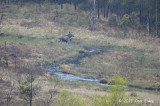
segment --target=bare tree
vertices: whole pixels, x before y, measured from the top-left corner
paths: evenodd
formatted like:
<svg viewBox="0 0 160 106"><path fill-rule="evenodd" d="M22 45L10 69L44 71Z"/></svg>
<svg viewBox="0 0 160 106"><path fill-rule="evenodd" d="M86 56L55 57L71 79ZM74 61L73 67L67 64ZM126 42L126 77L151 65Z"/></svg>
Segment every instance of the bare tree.
<svg viewBox="0 0 160 106"><path fill-rule="evenodd" d="M63 82L57 77L53 77L49 78L50 82L55 82L51 84L52 89L51 87L48 92L50 96L48 96L48 98L44 101L46 102L44 102L46 106L50 106L52 101L55 101L53 99L57 94L58 93L57 88L58 86L62 85Z"/></svg>
<svg viewBox="0 0 160 106"><path fill-rule="evenodd" d="M13 90L15 89L14 84L14 82L12 85L12 82L9 88L6 92L6 100L7 106L9 106L11 101L13 98Z"/></svg>
<svg viewBox="0 0 160 106"><path fill-rule="evenodd" d="M58 92L54 89L49 89L48 93L49 93L50 96L49 97L46 101L48 103L45 105L49 106L50 106L50 105L52 101L53 97L55 97L55 96Z"/></svg>
<svg viewBox="0 0 160 106"><path fill-rule="evenodd" d="M13 75L11 71L10 71L6 74L8 74L9 78L8 84L7 85L6 83L7 87L5 91L5 95L7 95L5 97L6 101L6 105L9 106L11 105L11 102L14 98L16 93L15 80L17 79L13 79L15 78L11 75Z"/></svg>
<svg viewBox="0 0 160 106"><path fill-rule="evenodd" d="M103 0L104 5L103 3L104 7L104 17L106 17L106 0Z"/></svg>
<svg viewBox="0 0 160 106"><path fill-rule="evenodd" d="M96 0L93 0L93 24L95 24L96 16L95 7L96 9Z"/></svg>

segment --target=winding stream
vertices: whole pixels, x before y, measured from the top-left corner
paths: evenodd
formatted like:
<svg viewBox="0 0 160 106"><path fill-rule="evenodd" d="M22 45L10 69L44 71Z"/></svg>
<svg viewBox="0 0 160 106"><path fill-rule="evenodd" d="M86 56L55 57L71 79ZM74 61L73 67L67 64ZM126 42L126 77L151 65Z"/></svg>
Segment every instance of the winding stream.
<svg viewBox="0 0 160 106"><path fill-rule="evenodd" d="M50 66L47 68L44 69L52 73L52 75L57 76L65 80L76 81L91 82L97 84L99 84L105 86L109 86L109 84L105 83L106 84L102 83L99 83L101 82L97 79L87 78L78 76L71 74L65 73L58 71L59 67L62 65L78 65L83 58L90 57L93 55L97 55L102 53L105 52L111 52L115 50L113 49L118 50L122 50L118 47L112 46L105 46L107 47L94 48L90 48L83 51L79 51L79 52L78 56L71 57L56 63L54 63ZM138 86L127 85L130 86L128 87L135 88L149 90L156 90L153 88L142 88ZM131 51L135 51L142 52L144 51L132 49L127 49L127 50ZM126 51L126 49L127 48L123 48L124 51ZM156 89L159 91L160 91L160 89Z"/></svg>
<svg viewBox="0 0 160 106"><path fill-rule="evenodd" d="M71 74L60 72L58 70L61 65L77 64L79 64L79 62L82 58L89 57L93 55L102 53L103 51L101 49L94 48L87 50L83 51L79 51L79 55L73 58L65 59L67 60L60 63L55 63L53 64L48 68L45 69L50 72L55 76L57 76L65 80L75 81L79 81L90 82L103 85L108 86L108 84L103 84L99 82L100 81L96 79L86 78L82 77Z"/></svg>

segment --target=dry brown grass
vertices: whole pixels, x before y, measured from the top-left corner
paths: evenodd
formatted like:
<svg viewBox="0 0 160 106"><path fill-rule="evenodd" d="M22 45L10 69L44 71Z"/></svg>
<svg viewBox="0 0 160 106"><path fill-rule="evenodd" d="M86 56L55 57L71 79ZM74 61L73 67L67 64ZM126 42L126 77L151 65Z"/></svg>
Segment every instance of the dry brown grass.
<svg viewBox="0 0 160 106"><path fill-rule="evenodd" d="M156 37L147 36L142 36L146 34L138 33L135 30L128 32L126 39L116 37L118 32L116 28L112 28L106 27L100 30L92 31L85 27L81 27L63 26L53 21L46 20L46 14L41 14L38 20L38 23L36 23L37 20L30 18L31 19L26 19L19 14L17 19L13 18L8 15L6 16L6 20L3 20L1 26L0 24L1 29L1 33L10 34L8 35L15 36L22 35L27 38L33 37L38 41L29 42L29 44L27 39L23 40L16 38L16 40L10 40L6 39L7 41L7 55L12 54L10 53L15 53L15 48L17 49L16 53L19 54L17 60L19 67L27 63L37 63L39 66L41 62L44 58L45 62L44 64L51 63L54 61L62 59L68 56L72 56L76 54L79 49L82 49L81 46L100 45L104 46L109 45L123 47L133 48L148 51L153 53L144 53L149 58L147 64L152 62L150 60L156 60L160 62L160 39ZM62 67L65 71L67 67L70 72L77 74L77 71L81 75L92 77L103 78L108 79L113 76L115 72L123 71L119 67L119 62L126 60L135 60L136 56L129 52L122 52L113 51L94 56L90 58L85 58L81 60L82 66L72 66ZM50 77L47 73L47 76L36 76L36 81L33 83L41 88L40 92L34 100L38 102L38 99L46 98L49 94L48 93L49 89L52 89L55 83L49 80ZM107 93L103 91L98 87L90 88L86 86L81 86L81 88L68 88L66 87L58 88L58 92L64 89L85 97L90 97L96 94L96 93L102 95ZM5 67L1 67L1 77L5 82L10 81L10 74L16 83L16 87L19 86L17 82L18 78L16 73L21 71L14 71L14 62L13 58L9 58L9 68ZM77 46L73 45L67 46L63 44L56 44L58 37L68 33L69 31L75 33L75 39L80 41L83 45L79 45L77 51L75 49ZM155 84L159 84L159 79L154 76L150 76L150 73L143 75L138 76L139 74L133 78L138 82L139 81L145 83L150 83L151 85ZM155 103L160 103L159 101L160 97L153 93L137 92L140 98L155 100ZM4 40L0 40L0 45L2 48L0 51L1 54L5 54L4 47ZM20 8L21 14L30 9L26 6L22 7L24 8ZM21 73L22 75L17 74L23 78L25 78L25 73ZM123 31L121 29L118 33L123 35ZM2 87L1 92L5 91L5 87ZM19 100L18 95L15 99L22 101L21 99ZM150 82L147 78L151 78ZM45 40L50 39L49 42ZM23 26L22 23L26 23ZM133 73L131 69L131 75ZM14 73L9 73L12 71ZM132 75L128 77L133 77ZM75 52L72 54L71 52Z"/></svg>

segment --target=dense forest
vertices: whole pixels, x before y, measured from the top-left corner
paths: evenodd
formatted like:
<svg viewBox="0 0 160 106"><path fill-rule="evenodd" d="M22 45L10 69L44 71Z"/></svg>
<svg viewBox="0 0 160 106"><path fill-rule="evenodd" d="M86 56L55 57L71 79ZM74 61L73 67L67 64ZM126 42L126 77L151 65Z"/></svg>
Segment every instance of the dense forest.
<svg viewBox="0 0 160 106"><path fill-rule="evenodd" d="M160 13L159 15L160 7L160 2L157 0L0 0L2 5L4 3L9 5L10 4L14 3L15 4L19 4L22 6L26 3L37 3L40 5L45 2L51 3L55 3L61 6L61 9L63 9L63 4L67 4L66 3L74 5L74 9L76 10L77 8L86 11L91 11L92 17L91 15L92 19L93 23L94 23L103 16L103 17L108 18L109 18L109 23L108 21L109 26L120 27L130 27L136 29L147 30L149 34L151 33L155 35L159 35L160 32L158 30L160 27Z"/></svg>

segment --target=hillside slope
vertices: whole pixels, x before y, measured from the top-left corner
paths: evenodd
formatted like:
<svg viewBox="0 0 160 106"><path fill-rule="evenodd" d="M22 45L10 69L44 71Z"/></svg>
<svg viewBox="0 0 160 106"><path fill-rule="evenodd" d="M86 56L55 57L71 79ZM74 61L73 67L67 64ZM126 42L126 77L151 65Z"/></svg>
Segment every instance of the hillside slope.
<svg viewBox="0 0 160 106"><path fill-rule="evenodd" d="M35 78L36 76L38 85L42 87L42 92L41 96L47 92L53 86L51 81L48 79L53 76L47 74L45 70L41 69L41 63L44 67L53 63L58 63L62 61L66 61L71 58L73 60L87 50L92 48L96 48L101 50L104 52L90 56L85 56L81 59L78 59L79 64L67 64L67 66L63 66L58 70L63 72L85 77L94 78L100 80L104 79L109 82L111 77L116 73L120 73L123 77L128 78L129 85L144 89L159 90L160 84L160 40L159 38L147 36L143 30L140 34L138 31L130 29L124 34L124 30L117 28L108 27L105 23L108 20L103 18L98 22L96 23L94 27L87 25L91 22L88 18L88 13L83 11L79 10L74 11L73 7L68 4L64 5L64 9L60 9L60 6L51 4L44 4L40 6L37 4L26 4L21 7L18 5L4 5L0 7L0 14L4 16L1 21L0 30L0 63L1 81L4 85L0 87L2 88L1 93L11 86L12 80L15 84L16 89L18 93L18 87L19 85L18 80L23 79L27 76L30 71L32 71ZM69 44L59 42L58 39L60 36L68 34L68 32L72 32L75 36ZM46 87L38 83L38 80L42 81ZM94 88L98 89L103 90L103 88ZM88 89L94 89L92 86ZM8 82L11 84L6 85ZM75 85L71 85L72 88ZM83 88L83 83L81 87ZM16 93L14 94L18 97ZM35 99L38 101L38 98ZM18 102L22 100L20 99Z"/></svg>

